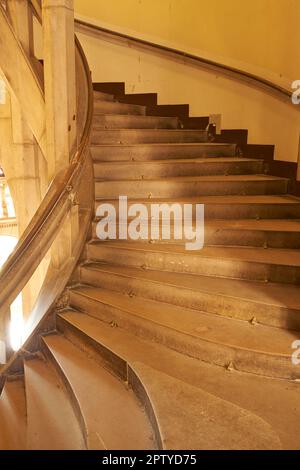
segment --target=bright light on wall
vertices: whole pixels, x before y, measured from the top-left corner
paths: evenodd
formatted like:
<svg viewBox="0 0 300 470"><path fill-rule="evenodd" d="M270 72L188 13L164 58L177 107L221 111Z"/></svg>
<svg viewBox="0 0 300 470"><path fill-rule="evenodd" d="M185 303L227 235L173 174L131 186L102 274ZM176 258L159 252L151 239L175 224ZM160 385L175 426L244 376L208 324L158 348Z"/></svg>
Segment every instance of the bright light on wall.
<svg viewBox="0 0 300 470"><path fill-rule="evenodd" d="M7 206L8 214L9 217L14 217L16 216L13 202L8 185L5 190L5 197Z"/></svg>
<svg viewBox="0 0 300 470"><path fill-rule="evenodd" d="M10 339L11 345L14 351L17 351L21 346L23 342L24 328L23 312L22 301L22 294L20 294L12 304L11 307ZM16 237L4 236L0 236L0 269L14 249L18 241Z"/></svg>
<svg viewBox="0 0 300 470"><path fill-rule="evenodd" d="M10 340L11 346L14 351L18 351L23 344L24 328L23 310L22 305L22 293L16 299L11 306L11 312L10 335Z"/></svg>

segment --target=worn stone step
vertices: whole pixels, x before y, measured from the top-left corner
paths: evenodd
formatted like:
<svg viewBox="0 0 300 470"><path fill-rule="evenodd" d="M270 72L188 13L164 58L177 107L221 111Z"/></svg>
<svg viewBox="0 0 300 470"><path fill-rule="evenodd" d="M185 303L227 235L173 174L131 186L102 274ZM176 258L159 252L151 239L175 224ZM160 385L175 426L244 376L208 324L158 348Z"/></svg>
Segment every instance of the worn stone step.
<svg viewBox="0 0 300 470"><path fill-rule="evenodd" d="M40 359L34 359L26 360L24 365L27 409L28 422L27 426L27 450L82 450L86 448L81 430L63 383L60 379L57 373L51 364L40 357Z"/></svg>
<svg viewBox="0 0 300 470"><path fill-rule="evenodd" d="M179 129L179 122L178 118L170 117L143 116L131 115L118 115L108 114L106 115L95 115L93 121L94 129L162 129Z"/></svg>
<svg viewBox="0 0 300 470"><path fill-rule="evenodd" d="M254 326L249 323L171 305L142 298L133 298L108 290L89 287L82 287L70 290L70 306L83 312L108 324L113 324L143 338L154 341L177 351L213 364L225 367L232 363L237 370L278 378L295 379L300 377L300 370L291 362L291 344L300 336L297 332L258 325Z"/></svg>
<svg viewBox="0 0 300 470"><path fill-rule="evenodd" d="M105 93L98 91L94 91L94 103L98 101L103 101L114 102L115 100L115 99L114 95L106 93Z"/></svg>
<svg viewBox="0 0 300 470"><path fill-rule="evenodd" d="M25 450L27 445L26 438L27 419L26 414L26 400L24 382L23 377L18 377L11 380L7 379L6 381L0 397L0 450L10 451Z"/></svg>
<svg viewBox="0 0 300 470"><path fill-rule="evenodd" d="M123 115L146 115L146 107L144 106L115 102L99 100L94 100L94 116L106 114L118 115L122 114Z"/></svg>
<svg viewBox="0 0 300 470"><path fill-rule="evenodd" d="M87 243L87 256L89 260L94 260L134 267L172 272L195 274L253 281L274 282L296 284L300 284L300 250L251 248L243 247L205 247L201 250L195 251L187 251L184 246L172 244L142 244L138 242L122 241L99 241Z"/></svg>
<svg viewBox="0 0 300 470"><path fill-rule="evenodd" d="M216 176L190 176L148 180L131 180L103 181L99 179L95 179L95 192L96 198L107 199L117 199L121 196L126 196L130 199L134 199L149 198L153 200L161 198L179 198L186 197L228 195L264 195L283 194L287 193L288 187L288 179L268 176L266 175L231 175L225 176L220 175Z"/></svg>
<svg viewBox="0 0 300 470"><path fill-rule="evenodd" d="M69 390L76 404L82 420L88 449L95 450L155 449L155 443L151 427L145 412L131 390L123 383L99 364L87 356L85 352L80 350L65 338L57 335L53 335L42 338L44 345L68 385Z"/></svg>
<svg viewBox="0 0 300 470"><path fill-rule="evenodd" d="M300 291L298 286L286 285L229 279L217 279L202 275L175 273L123 266L116 264L94 263L85 263L79 268L79 281L83 284L108 289L133 297L143 297L162 302L228 317L280 328L292 329L300 331Z"/></svg>
<svg viewBox="0 0 300 470"><path fill-rule="evenodd" d="M258 174L263 173L264 162L261 160L233 157L220 157L216 158L173 159L142 162L143 161L131 162L94 162L94 173L96 178L113 180L130 179L136 180L139 179L146 179L163 178L181 176L198 176L244 174Z"/></svg>
<svg viewBox="0 0 300 470"><path fill-rule="evenodd" d="M108 130L103 130L94 128L92 133L91 144L120 144L124 145L134 143L185 143L208 142L210 139L210 133L206 130L196 130L151 129L130 129Z"/></svg>
<svg viewBox="0 0 300 470"><path fill-rule="evenodd" d="M150 199L128 200L128 206L137 202L144 204L149 212L153 203L173 205L175 203L180 204L183 210L184 204L205 204L205 216L206 220L211 219L267 219L271 220L276 219L300 219L300 199L289 195L258 195L254 196L238 195L231 196L223 195L221 196L206 196L187 198L189 197L172 199L163 198L155 200ZM115 209L117 217L119 213L119 201L112 199L108 199L104 201L100 198L96 198L95 203L95 211L97 211L98 206L104 202L111 204Z"/></svg>
<svg viewBox="0 0 300 470"><path fill-rule="evenodd" d="M245 195L241 196L237 195L223 195L219 196L211 196L185 197L173 199L168 198L150 199L128 199L128 206L137 203L144 204L150 214L152 203L159 204L166 204L171 206L175 203L180 205L183 211L184 204L191 204L195 207L196 203L205 205L205 219L235 220L246 219L244 220L254 219L258 220L263 219L269 220L280 219L300 219L300 199L290 195L259 195L253 196ZM119 212L119 201L112 199L107 199L104 201L100 198L95 198L95 211L97 211L98 206L104 202L111 204L114 208L118 218ZM194 210L193 216L196 214Z"/></svg>
<svg viewBox="0 0 300 470"><path fill-rule="evenodd" d="M172 159L194 158L225 157L235 157L238 151L236 144L195 143L164 143L156 144L150 143L151 144L117 145L104 145L100 144L91 146L91 151L94 161L148 161Z"/></svg>
<svg viewBox="0 0 300 470"><path fill-rule="evenodd" d="M223 435L235 436L231 444L237 448L260 447L261 443L260 439L265 439L269 434L265 429L261 429L255 417L259 417L270 425L273 432L279 436L280 443L275 444L284 449L299 449L299 442L298 433L300 414L299 399L299 383L267 378L258 375L235 372L233 368L224 368L212 365L184 355L153 342L144 340L121 328L114 328L87 315L74 311L68 311L58 316L58 327L75 341L83 348L90 347L96 355L100 355L106 363L108 368L114 367L117 361L126 370L134 369L138 374L141 370L136 368L136 363L141 361L153 369L159 371L233 404L246 411L245 419L250 418L253 424L246 423L245 432L241 433L241 441L239 437L239 432L235 435L237 422L242 423L244 420L226 418L222 412L220 418L224 425ZM170 424L164 428L166 441L172 443L176 449L187 449L189 443L192 449L197 449L201 440L196 439L202 434L192 431L198 429L197 424L203 413L195 414L194 400L185 401L183 393L180 399L176 393L177 404L174 408L173 401L174 394L171 390L170 407L160 409L166 412L160 416L160 424ZM163 398L159 395L165 392L168 399L168 390L163 385L151 399L152 405L157 397L158 402ZM212 427L212 433L208 432L211 439L207 448L211 449L215 443L215 434ZM143 383L147 387L148 397L151 392L144 378ZM249 441L244 442L245 436L249 436ZM280 409L280 413L273 412ZM165 421L164 417L171 420ZM174 427L174 421L178 426Z"/></svg>
<svg viewBox="0 0 300 470"><path fill-rule="evenodd" d="M278 219L260 219L222 220L206 219L204 225L204 232L205 246L247 246L269 248L281 248L300 249L300 220ZM174 224L172 218L170 224L170 238L165 238L163 231L163 225L161 220L154 221L152 218L140 221L144 228L148 229L148 235L146 239L140 238L140 242L146 242L153 243L156 241L168 243L187 243L190 238L185 235L184 228L179 241L175 236ZM93 222L93 238L97 240L97 228L100 218L96 218ZM196 229L195 220L188 224L186 222L184 226L189 228L189 233L195 233ZM130 224L133 218L128 218L127 222L117 219L117 224L122 226L122 229ZM158 238L152 239L152 226L159 228ZM169 220L165 220L164 224L169 224ZM116 234L119 240L119 228Z"/></svg>

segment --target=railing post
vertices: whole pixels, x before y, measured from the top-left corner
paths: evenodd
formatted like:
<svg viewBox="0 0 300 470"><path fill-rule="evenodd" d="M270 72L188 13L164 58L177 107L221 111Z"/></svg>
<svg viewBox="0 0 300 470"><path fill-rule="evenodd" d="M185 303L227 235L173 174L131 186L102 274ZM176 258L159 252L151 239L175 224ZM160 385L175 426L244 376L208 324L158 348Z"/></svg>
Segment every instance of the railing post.
<svg viewBox="0 0 300 470"><path fill-rule="evenodd" d="M42 0L43 33L44 45L44 73L47 131L47 157L49 164L49 175L50 179L61 169L68 166L70 155L74 151L76 143L77 120L76 101L75 56L74 23L74 9L73 0Z"/></svg>

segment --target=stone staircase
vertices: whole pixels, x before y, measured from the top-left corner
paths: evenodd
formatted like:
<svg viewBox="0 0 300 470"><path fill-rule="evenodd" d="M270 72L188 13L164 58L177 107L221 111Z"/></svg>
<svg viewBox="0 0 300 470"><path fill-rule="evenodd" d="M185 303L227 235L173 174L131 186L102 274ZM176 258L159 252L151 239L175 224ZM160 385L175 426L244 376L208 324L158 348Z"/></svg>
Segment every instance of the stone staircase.
<svg viewBox="0 0 300 470"><path fill-rule="evenodd" d="M91 146L95 173L95 210L103 202L110 203L118 210L119 196L128 195L128 202L140 202L148 206L153 203L201 203L205 205L205 248L199 251L186 251L182 240L132 241L128 240L100 241L96 236L96 217L80 264L70 283L62 309L56 312L56 329L50 334L41 336L38 353L23 355L24 374L7 380L0 401L0 443L2 448L151 449L299 449L299 392L300 366L292 365L292 343L300 338L300 200L288 194L288 180L264 174L264 161L242 157L236 144L214 143L211 130L182 129L180 119L175 117L148 116L146 105L118 102L112 94L95 91L94 127Z"/></svg>

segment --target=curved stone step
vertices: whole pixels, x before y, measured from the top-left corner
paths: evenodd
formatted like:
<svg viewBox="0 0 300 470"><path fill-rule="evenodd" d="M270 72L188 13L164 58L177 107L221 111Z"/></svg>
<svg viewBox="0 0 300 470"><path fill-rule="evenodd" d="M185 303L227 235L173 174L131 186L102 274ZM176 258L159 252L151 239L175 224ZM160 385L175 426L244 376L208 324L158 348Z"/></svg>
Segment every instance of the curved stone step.
<svg viewBox="0 0 300 470"><path fill-rule="evenodd" d="M23 376L12 379L7 379L1 394L0 401L0 450L26 450L26 429L27 425L26 412L26 400Z"/></svg>
<svg viewBox="0 0 300 470"><path fill-rule="evenodd" d="M96 178L111 180L122 180L126 179L130 180L164 178L183 176L208 176L212 175L259 174L263 173L263 161L261 160L232 157L217 157L219 158L177 159L161 160L142 162L141 161L135 162L94 162L94 174Z"/></svg>
<svg viewBox="0 0 300 470"><path fill-rule="evenodd" d="M108 289L133 297L140 297L215 314L247 321L253 321L270 326L300 331L300 290L298 286L270 284L251 282L228 279L217 279L193 274L169 273L125 266L110 264L85 264L79 268L79 279L82 284Z"/></svg>
<svg viewBox="0 0 300 470"><path fill-rule="evenodd" d="M110 263L117 263L121 265L173 272L196 274L217 277L227 277L235 279L241 279L268 282L278 282L294 284L300 284L300 250L270 249L239 247L206 247L198 251L187 251L184 246L172 244L142 244L138 242L104 241L87 243L87 256L89 260L98 260Z"/></svg>
<svg viewBox="0 0 300 470"><path fill-rule="evenodd" d="M92 354L100 355L107 367L116 370L117 364L120 369L125 370L134 362L141 361L154 369L178 379L249 411L249 413L260 416L263 420L269 423L280 438L284 449L299 449L299 439L298 434L300 414L299 399L299 383L284 381L280 379L269 379L261 376L236 372L232 369L227 369L209 364L176 352L156 343L142 339L121 328L115 328L89 316L75 311L68 310L57 316L58 328L72 341L85 350L87 347ZM180 441L184 440L187 434L185 426L181 427L177 421L178 429L182 429L177 448L181 448ZM186 409L185 414L194 412L190 405ZM273 412L280 409L280 413ZM177 406L181 406L179 400ZM235 426L235 422L231 424Z"/></svg>
<svg viewBox="0 0 300 470"><path fill-rule="evenodd" d="M254 449L281 449L281 443L274 429L255 414L215 395L208 393L198 384L194 386L175 373L182 367L187 366L186 361L194 362L194 374L198 367L201 378L201 369L207 366L161 347L137 338L120 329L110 328L90 317L74 311L68 311L58 316L58 326L61 331L82 349L88 349L93 355L101 358L110 369L115 370L116 362L127 374L127 380L140 394L141 399L149 403L153 421L156 425L161 444L160 448L167 449ZM210 372L212 376L218 376L219 372L210 366ZM185 367L185 373L190 368Z"/></svg>
<svg viewBox="0 0 300 470"><path fill-rule="evenodd" d="M208 131L204 130L196 130L150 129L133 129L103 130L94 128L92 134L92 144L119 144L124 145L132 143L176 143L205 142L210 141Z"/></svg>
<svg viewBox="0 0 300 470"><path fill-rule="evenodd" d="M254 414L193 386L187 384L140 362L134 362L131 367L142 382L146 384L148 394L151 398L154 411L157 417L164 448L176 450L181 446L181 448L191 450L196 449L200 450L267 449L281 449L281 443L279 437L270 425ZM189 431L182 437L182 427ZM181 428L177 425L179 421Z"/></svg>
<svg viewBox="0 0 300 470"><path fill-rule="evenodd" d="M204 231L205 246L241 246L250 247L277 248L300 249L300 220L278 219L269 220L263 219L251 219L231 220L205 219ZM161 221L157 221L155 225L159 226L159 243L169 243L184 244L190 241L186 237L183 231L181 240L175 239L174 225L171 219L170 234L170 239L164 239ZM143 226L148 228L148 240L141 239L136 241L155 243L151 238L151 225L156 222L147 219L142 221ZM93 228L92 235L94 240L98 241L97 230L97 226L101 219L97 218L93 221ZM121 224L122 228L128 227L133 218L128 218L127 222L123 222L117 219L117 225ZM190 233L195 233L196 228L194 223L189 223ZM117 240L119 240L119 230L117 230Z"/></svg>
<svg viewBox="0 0 300 470"><path fill-rule="evenodd" d="M244 195L223 195L221 196L214 196L188 197L172 199L162 198L154 200L150 199L128 200L128 205L138 202L144 204L149 211L153 202L160 204L164 203L171 205L175 203L180 204L182 208L184 204L205 204L205 216L206 220L211 219L270 219L271 222L274 219L300 219L300 199L289 195L258 195L254 196ZM119 201L106 199L105 202L109 203L115 208L117 216L119 211ZM95 212L103 201L101 198L95 199Z"/></svg>
<svg viewBox="0 0 300 470"><path fill-rule="evenodd" d="M185 158L214 157L233 157L237 155L237 144L217 143L162 143L156 144L150 143L148 144L116 145L102 145L100 144L91 146L91 151L94 161L151 161L169 159Z"/></svg>
<svg viewBox="0 0 300 470"><path fill-rule="evenodd" d="M80 412L85 430L87 445L89 449L106 449L110 450L129 449L155 449L151 427L144 411L131 390L126 388L125 384L86 355L65 338L57 335L53 335L42 338L44 345L59 369L71 392Z"/></svg>
<svg viewBox="0 0 300 470"><path fill-rule="evenodd" d="M28 423L27 428L27 446L28 450L81 450L85 449L85 445L82 433L68 396L58 375L50 363L42 359L26 360L24 365Z"/></svg>
<svg viewBox="0 0 300 470"><path fill-rule="evenodd" d="M137 115L146 116L146 106L143 106L131 104L125 104L117 102L113 102L100 100L96 100L94 103L94 116L105 114L112 114L133 115Z"/></svg>
<svg viewBox="0 0 300 470"><path fill-rule="evenodd" d="M250 220L208 220L205 224L205 235L206 245L222 245L278 248L300 249L300 220L278 219L266 220L268 219Z"/></svg>
<svg viewBox="0 0 300 470"><path fill-rule="evenodd" d="M288 183L287 179L262 175L236 175L224 176L220 175L218 176L191 176L167 178L163 179L126 181L126 180L109 181L95 180L95 192L97 198L108 199L117 199L124 194L130 199L151 198L149 199L190 197L216 195L252 195L283 194L287 193Z"/></svg>
<svg viewBox="0 0 300 470"><path fill-rule="evenodd" d="M170 117L143 116L131 115L116 115L109 114L105 115L95 115L93 120L93 124L95 129L159 129L179 129L179 122L178 118Z"/></svg>
<svg viewBox="0 0 300 470"><path fill-rule="evenodd" d="M108 290L90 287L79 287L70 291L70 306L106 323L123 328L140 337L151 340L184 354L216 365L232 367L240 371L271 377L283 378L292 380L300 378L300 368L292 363L292 343L299 338L300 332L279 329L258 325L254 326L242 321L223 317L150 300L144 298L130 297Z"/></svg>

